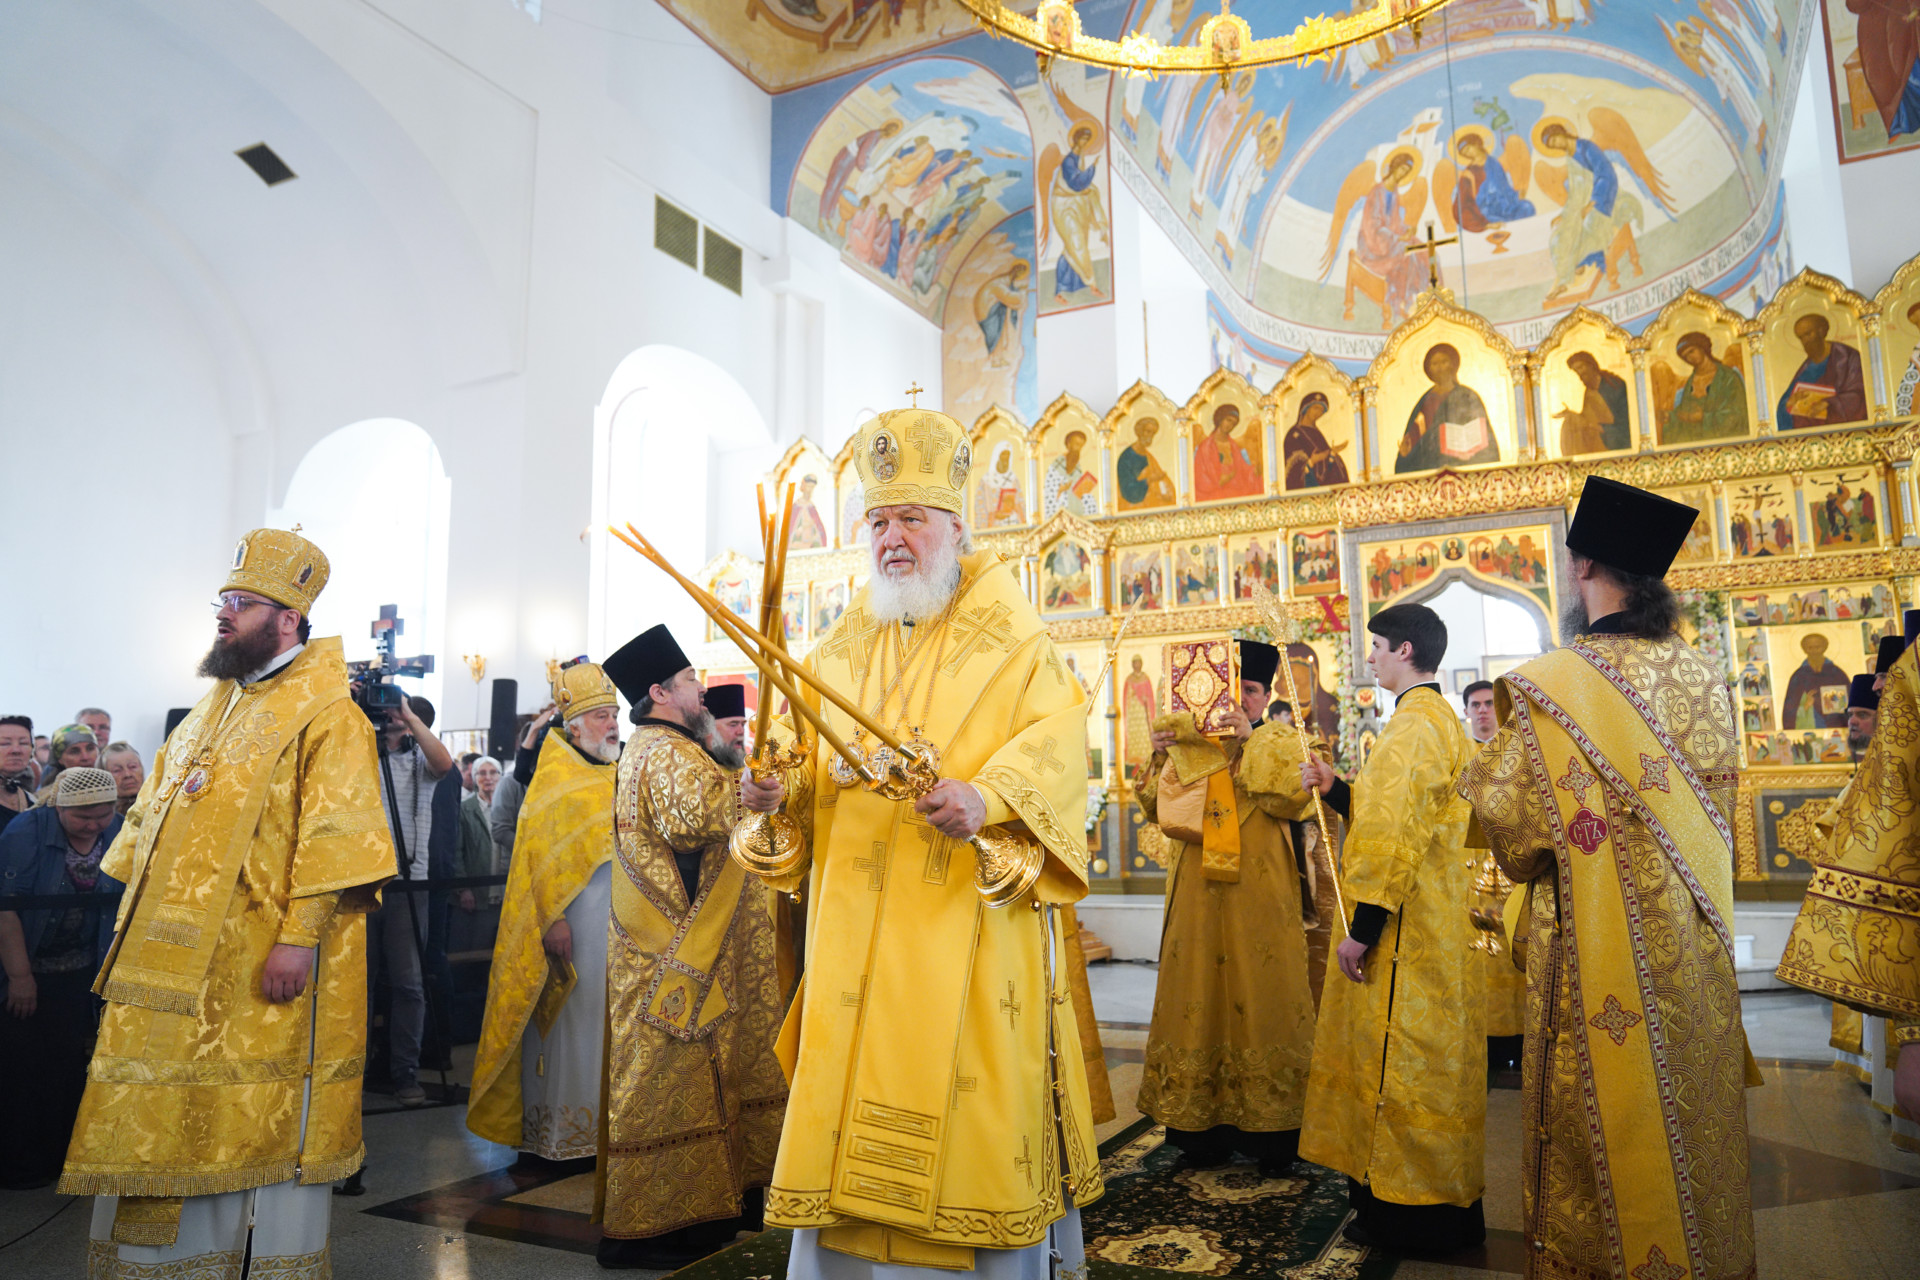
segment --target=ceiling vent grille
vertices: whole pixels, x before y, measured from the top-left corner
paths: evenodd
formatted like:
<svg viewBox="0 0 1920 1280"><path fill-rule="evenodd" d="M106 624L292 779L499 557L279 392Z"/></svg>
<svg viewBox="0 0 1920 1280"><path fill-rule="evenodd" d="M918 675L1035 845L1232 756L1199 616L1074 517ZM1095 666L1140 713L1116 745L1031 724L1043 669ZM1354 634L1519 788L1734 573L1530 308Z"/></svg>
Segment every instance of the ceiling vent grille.
<svg viewBox="0 0 1920 1280"><path fill-rule="evenodd" d="M656 197L655 210L655 247L688 266L697 270L699 266L699 238L700 224L695 217L660 197Z"/></svg>
<svg viewBox="0 0 1920 1280"><path fill-rule="evenodd" d="M716 232L708 226L704 230L704 275L738 295L742 293L742 274L743 254L740 246Z"/></svg>

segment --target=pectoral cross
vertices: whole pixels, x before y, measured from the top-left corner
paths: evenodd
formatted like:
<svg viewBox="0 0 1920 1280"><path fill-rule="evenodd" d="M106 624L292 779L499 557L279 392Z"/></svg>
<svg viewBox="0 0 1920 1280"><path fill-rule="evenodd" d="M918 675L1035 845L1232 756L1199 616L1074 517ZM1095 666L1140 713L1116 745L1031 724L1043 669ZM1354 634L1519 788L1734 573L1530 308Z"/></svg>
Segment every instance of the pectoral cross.
<svg viewBox="0 0 1920 1280"><path fill-rule="evenodd" d="M1429 222L1426 228L1426 238L1424 242L1416 241L1404 248L1403 252L1407 254L1422 252L1427 253L1427 263L1429 270L1429 288L1437 289L1440 285L1436 255L1439 248L1458 243L1458 235L1439 239L1435 238L1433 224Z"/></svg>
<svg viewBox="0 0 1920 1280"><path fill-rule="evenodd" d="M910 407L917 407L917 395L923 393L925 389L919 386L916 380L904 393L910 397Z"/></svg>
<svg viewBox="0 0 1920 1280"><path fill-rule="evenodd" d="M878 892L883 888L886 865L886 846L880 842L873 842L871 849L871 857L866 859L855 859L854 869L866 872L868 876L868 890Z"/></svg>
<svg viewBox="0 0 1920 1280"><path fill-rule="evenodd" d="M1049 736L1039 746L1029 743L1020 746L1021 753L1028 756L1036 770L1050 769L1056 774L1065 772L1065 765L1056 758L1054 750L1057 744L1056 738Z"/></svg>
<svg viewBox="0 0 1920 1280"><path fill-rule="evenodd" d="M1010 979L1007 984L1008 996L999 1002L999 1009L1009 1017L1010 1030L1016 1028L1015 1020L1023 1010L1023 1006L1015 999L1015 983Z"/></svg>

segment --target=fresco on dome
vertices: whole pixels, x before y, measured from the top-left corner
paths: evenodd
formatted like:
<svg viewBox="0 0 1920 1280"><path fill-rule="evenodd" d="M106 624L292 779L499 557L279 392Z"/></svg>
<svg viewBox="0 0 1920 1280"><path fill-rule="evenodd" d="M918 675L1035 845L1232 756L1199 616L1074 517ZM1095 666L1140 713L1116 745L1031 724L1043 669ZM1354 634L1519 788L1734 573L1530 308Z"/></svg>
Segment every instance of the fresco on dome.
<svg viewBox="0 0 1920 1280"><path fill-rule="evenodd" d="M1038 84L1017 91L1033 125L1040 309L1044 315L1109 302L1112 296L1112 257L1106 123L1108 75L1080 64L1060 62Z"/></svg>
<svg viewBox="0 0 1920 1280"><path fill-rule="evenodd" d="M1845 163L1920 146L1920 83L1913 74L1920 49L1910 33L1911 14L1895 7L1870 0L1825 0L1823 30L1839 161Z"/></svg>
<svg viewBox="0 0 1920 1280"><path fill-rule="evenodd" d="M935 57L888 68L849 91L818 124L794 167L786 212L840 249L843 261L937 322L945 309L952 278L983 238L1013 213L1032 207L1032 145L1025 110L1004 82L986 69L960 59Z"/></svg>
<svg viewBox="0 0 1920 1280"><path fill-rule="evenodd" d="M1034 237L1033 213L1029 208L1011 216L982 237L953 275L945 306L942 343L944 376L941 389L945 412L963 422L971 422L996 404L1030 420L1038 414L1036 311L1032 261Z"/></svg>
<svg viewBox="0 0 1920 1280"><path fill-rule="evenodd" d="M1117 85L1110 113L1116 165L1156 222L1206 255L1203 273L1243 327L1293 353L1309 347L1343 363L1372 353L1360 335L1382 335L1406 317L1429 274L1415 240L1459 238L1436 254L1441 279L1471 308L1531 343L1568 307L1585 301L1622 323L1652 314L1673 292L1669 280L1730 292L1751 282L1754 256L1779 236L1776 111L1790 108L1792 81L1815 12L1801 0L1707 0L1692 7L1623 0L1604 6L1561 0L1457 0L1418 45L1406 31L1348 48L1328 63L1247 70L1228 78L1167 76ZM1164 40L1188 35L1216 6L1175 0L1139 0L1128 22ZM1216 362L1241 369L1258 344L1235 342Z"/></svg>
<svg viewBox="0 0 1920 1280"><path fill-rule="evenodd" d="M711 0L660 0L661 4L765 90L777 93L978 31L972 16L958 5L937 0L742 0L722 5Z"/></svg>

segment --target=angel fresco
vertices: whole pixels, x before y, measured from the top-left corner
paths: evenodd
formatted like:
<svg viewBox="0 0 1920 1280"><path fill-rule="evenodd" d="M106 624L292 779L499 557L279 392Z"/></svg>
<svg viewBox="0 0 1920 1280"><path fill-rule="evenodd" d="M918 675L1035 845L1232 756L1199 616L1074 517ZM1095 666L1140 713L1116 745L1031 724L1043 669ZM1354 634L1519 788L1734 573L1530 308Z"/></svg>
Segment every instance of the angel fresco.
<svg viewBox="0 0 1920 1280"><path fill-rule="evenodd" d="M1289 102L1277 120L1256 111L1249 118L1248 140L1237 143L1238 150L1227 171L1219 201L1219 212L1214 235L1214 250L1226 267L1231 268L1239 245L1250 242L1250 235L1258 221L1257 210L1250 222L1249 213L1256 195L1266 189L1284 151L1293 103Z"/></svg>
<svg viewBox="0 0 1920 1280"><path fill-rule="evenodd" d="M1334 208L1330 233L1321 264L1320 279L1325 280L1333 269L1340 244L1347 234L1349 218L1358 204L1358 229L1346 258L1344 318L1353 318L1353 300L1356 290L1373 300L1383 313L1383 327L1405 317L1425 282L1422 264L1405 252L1427 200L1427 183L1421 176L1422 155L1415 147L1403 145L1390 150L1377 169L1371 158L1356 166L1342 183Z"/></svg>
<svg viewBox="0 0 1920 1280"><path fill-rule="evenodd" d="M1634 192L1622 189L1616 159L1628 166L1642 188L1669 213L1677 211L1661 174L1647 156L1635 130L1625 117L1611 108L1595 106L1586 111L1588 138L1577 135L1573 123L1561 116L1545 116L1532 130L1533 143L1543 158L1535 166L1535 178L1542 195L1563 207L1552 223L1548 247L1555 274L1554 285L1544 299L1549 306L1577 290L1581 278L1591 271L1579 300L1594 296L1604 278L1609 287L1618 287L1618 262L1623 255L1631 260L1636 277L1642 270L1633 228L1644 224L1645 208Z"/></svg>
<svg viewBox="0 0 1920 1280"><path fill-rule="evenodd" d="M1525 198L1531 176L1531 155L1524 137L1508 133L1503 144L1496 142L1494 131L1475 123L1456 130L1452 149L1459 166L1456 179L1454 162L1443 156L1434 168L1434 191L1451 190L1451 203L1439 202L1443 220L1465 232L1484 233L1494 255L1504 253L1511 234L1504 225L1535 216L1535 205Z"/></svg>
<svg viewBox="0 0 1920 1280"><path fill-rule="evenodd" d="M1451 343L1437 343L1426 352L1422 367L1431 384L1409 414L1394 466L1397 474L1479 463L1500 461L1500 445L1492 429L1484 401L1475 390L1458 382L1461 355Z"/></svg>
<svg viewBox="0 0 1920 1280"><path fill-rule="evenodd" d="M1703 17L1670 23L1664 18L1658 19L1671 47L1686 67L1714 83L1722 101L1730 106L1746 128L1750 144L1756 149L1762 170L1767 166L1767 127L1754 86L1749 83L1745 68L1754 64L1734 48L1742 42L1714 17L1709 6L1701 5ZM1770 69L1763 55L1758 61L1756 72L1771 79ZM1735 25L1744 29L1744 22Z"/></svg>
<svg viewBox="0 0 1920 1280"><path fill-rule="evenodd" d="M1103 195L1096 183L1100 156L1105 144L1105 132L1097 118L1054 89L1049 79L1046 87L1056 110L1069 121L1068 152L1063 156L1058 145L1050 142L1040 156L1036 176L1036 189L1046 194L1040 203L1038 245L1044 254L1051 234L1059 236L1062 248L1054 268L1054 298L1059 301L1084 292L1094 301L1107 297L1098 286L1092 243L1095 237L1110 237Z"/></svg>

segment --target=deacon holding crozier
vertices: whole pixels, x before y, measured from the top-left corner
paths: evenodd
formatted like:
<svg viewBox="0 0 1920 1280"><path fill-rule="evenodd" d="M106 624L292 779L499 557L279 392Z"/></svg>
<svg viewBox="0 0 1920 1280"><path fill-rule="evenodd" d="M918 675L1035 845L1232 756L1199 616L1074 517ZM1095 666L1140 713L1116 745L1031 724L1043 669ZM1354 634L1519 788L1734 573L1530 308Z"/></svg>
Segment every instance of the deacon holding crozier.
<svg viewBox="0 0 1920 1280"><path fill-rule="evenodd" d="M786 1007L775 930L773 894L728 856L728 840L739 817L735 773L714 757L719 738L697 674L667 627L658 624L607 658L606 670L631 704L635 730L620 760L613 818L617 865L608 956L607 1106L601 1160L599 1261L609 1268L675 1269L721 1248L741 1229L759 1230L761 1190L772 1176L788 1089L773 1047ZM743 716L740 685L705 691L730 722Z"/></svg>
<svg viewBox="0 0 1920 1280"><path fill-rule="evenodd" d="M1755 1272L1744 1088L1759 1081L1747 1050L1730 933L1738 728L1724 673L1678 637L1679 606L1664 577L1698 514L1685 504L1600 477L1589 477L1566 537L1572 593L1561 626L1567 643L1503 676L1496 696L1503 727L1462 772L1459 783L1501 868L1518 886L1505 906L1515 961L1528 972L1529 1004L1523 1061L1523 1212L1528 1276L1680 1276L1732 1280Z"/></svg>
<svg viewBox="0 0 1920 1280"><path fill-rule="evenodd" d="M256 1275L327 1275L331 1184L362 1166L361 1081L366 1039L366 918L398 864L382 802L373 726L352 700L339 637L310 639L309 615L331 572L325 555L296 532L257 528L240 540L216 606L216 637L198 672L217 681L167 738L99 871L125 884L113 944L94 989L107 1001L59 1192L94 1196L87 1274L107 1279L236 1274L247 1256Z"/></svg>
<svg viewBox="0 0 1920 1280"><path fill-rule="evenodd" d="M864 488L874 569L868 583L808 659L813 674L910 746L937 754L939 782L917 799L887 799L826 746L787 775L743 781L743 802L757 813L784 809L798 829L798 847L766 877L779 890L807 887L807 973L779 1046L793 1086L765 1220L794 1229L790 1277L876 1277L880 1268L917 1267L1038 1276L1084 1268L1078 1210L1102 1192L1063 940L1054 908L1086 894L1085 692L1058 652L1010 567L993 553L974 552L960 514L971 458L964 427L930 408L888 411L864 425L851 445ZM841 709L827 707L826 722L879 772L886 757ZM983 862L971 836L1016 849Z"/></svg>
<svg viewBox="0 0 1920 1280"><path fill-rule="evenodd" d="M560 723L545 734L521 805L491 967L466 1124L478 1136L552 1162L595 1156L600 1126L613 830L614 766L620 755L618 692L600 665L579 661L556 672L550 690Z"/></svg>

